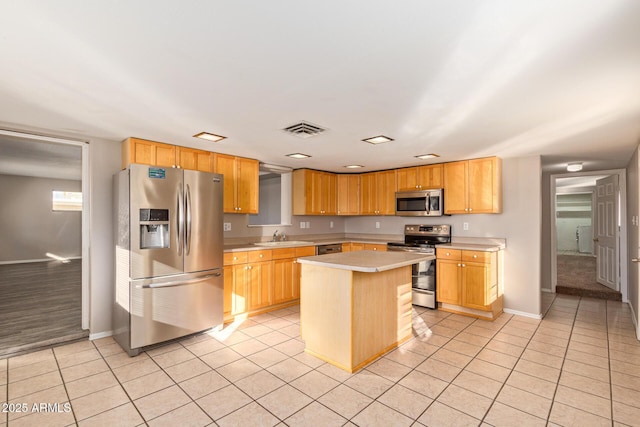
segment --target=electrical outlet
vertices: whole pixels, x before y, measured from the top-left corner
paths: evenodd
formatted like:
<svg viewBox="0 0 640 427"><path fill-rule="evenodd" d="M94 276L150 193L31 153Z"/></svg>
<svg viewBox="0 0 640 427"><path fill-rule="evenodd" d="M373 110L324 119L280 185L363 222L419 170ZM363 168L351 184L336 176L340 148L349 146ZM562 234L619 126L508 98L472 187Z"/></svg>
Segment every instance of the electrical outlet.
<svg viewBox="0 0 640 427"><path fill-rule="evenodd" d="M309 229L311 228L310 222L308 220L306 223L306 228Z"/></svg>
<svg viewBox="0 0 640 427"><path fill-rule="evenodd" d="M464 222L463 225L463 230L469 230L469 224L468 222Z"/></svg>
<svg viewBox="0 0 640 427"><path fill-rule="evenodd" d="M332 221L331 220L329 224L330 228L334 228L334 222Z"/></svg>
<svg viewBox="0 0 640 427"><path fill-rule="evenodd" d="M229 223L225 222L223 228L224 231L231 231L232 227L231 228L231 223Z"/></svg>
<svg viewBox="0 0 640 427"><path fill-rule="evenodd" d="M381 222L377 221L375 223L375 228L378 229L380 228L380 223Z"/></svg>
<svg viewBox="0 0 640 427"><path fill-rule="evenodd" d="M306 228L306 226L305 222L300 222L300 228L302 229Z"/></svg>

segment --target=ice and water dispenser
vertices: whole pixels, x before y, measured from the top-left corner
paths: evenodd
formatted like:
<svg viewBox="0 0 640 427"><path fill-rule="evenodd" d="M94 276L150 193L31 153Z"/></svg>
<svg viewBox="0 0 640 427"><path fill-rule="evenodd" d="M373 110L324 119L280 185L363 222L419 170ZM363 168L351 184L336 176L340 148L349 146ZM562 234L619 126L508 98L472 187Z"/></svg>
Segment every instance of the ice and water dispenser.
<svg viewBox="0 0 640 427"><path fill-rule="evenodd" d="M151 249L170 248L169 229L169 209L140 209L140 249Z"/></svg>

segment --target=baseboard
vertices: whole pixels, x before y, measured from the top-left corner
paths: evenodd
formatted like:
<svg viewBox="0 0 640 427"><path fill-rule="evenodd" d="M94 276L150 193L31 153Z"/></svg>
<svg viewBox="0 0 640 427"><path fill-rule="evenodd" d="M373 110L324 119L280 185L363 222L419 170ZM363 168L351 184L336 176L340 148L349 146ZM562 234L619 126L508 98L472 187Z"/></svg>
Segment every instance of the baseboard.
<svg viewBox="0 0 640 427"><path fill-rule="evenodd" d="M503 310L504 313L516 315L530 318L540 320L542 319L542 315L541 313L536 315L531 313L514 310L505 308Z"/></svg>
<svg viewBox="0 0 640 427"><path fill-rule="evenodd" d="M113 335L113 331L103 331L105 332L94 333L90 333L89 336L89 340L91 341L103 338L108 337Z"/></svg>
<svg viewBox="0 0 640 427"><path fill-rule="evenodd" d="M556 293L553 290L545 288L541 288L541 292L550 293Z"/></svg>

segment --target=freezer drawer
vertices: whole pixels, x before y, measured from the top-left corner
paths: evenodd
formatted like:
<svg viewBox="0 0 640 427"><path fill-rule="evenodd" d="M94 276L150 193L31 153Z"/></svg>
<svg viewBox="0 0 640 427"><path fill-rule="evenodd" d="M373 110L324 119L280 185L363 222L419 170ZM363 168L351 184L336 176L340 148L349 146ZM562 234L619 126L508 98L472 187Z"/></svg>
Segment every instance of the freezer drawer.
<svg viewBox="0 0 640 427"><path fill-rule="evenodd" d="M162 342L205 330L223 324L223 277L222 269L215 269L196 274L185 274L166 277L159 279L135 280L130 282L130 348L134 349Z"/></svg>

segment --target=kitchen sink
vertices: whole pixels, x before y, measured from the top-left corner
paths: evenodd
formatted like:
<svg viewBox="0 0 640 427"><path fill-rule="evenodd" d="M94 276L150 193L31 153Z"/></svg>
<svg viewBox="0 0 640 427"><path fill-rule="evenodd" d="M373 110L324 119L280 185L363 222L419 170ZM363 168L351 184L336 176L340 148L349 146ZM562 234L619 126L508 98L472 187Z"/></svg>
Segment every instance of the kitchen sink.
<svg viewBox="0 0 640 427"><path fill-rule="evenodd" d="M253 244L256 246L272 247L287 246L297 246L310 245L314 245L314 242L304 241L287 240L283 241L274 241L258 242Z"/></svg>

